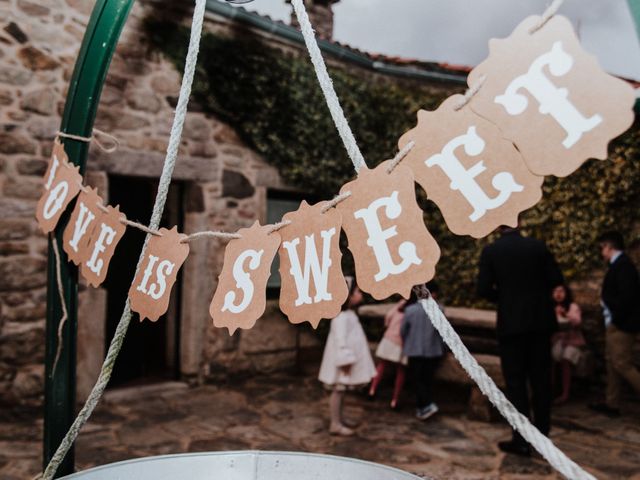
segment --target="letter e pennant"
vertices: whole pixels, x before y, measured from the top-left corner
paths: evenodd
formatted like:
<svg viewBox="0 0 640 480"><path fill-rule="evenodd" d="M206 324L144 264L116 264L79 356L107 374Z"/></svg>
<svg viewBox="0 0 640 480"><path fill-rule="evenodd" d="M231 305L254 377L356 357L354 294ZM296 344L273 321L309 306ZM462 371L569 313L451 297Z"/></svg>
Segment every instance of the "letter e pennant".
<svg viewBox="0 0 640 480"><path fill-rule="evenodd" d="M428 112L422 110L418 112L418 125L400 138L399 145L403 148L411 139L416 143L402 163L413 171L417 181L440 209L450 230L457 235L470 235L476 238L484 237L501 225L517 226L518 215L522 211L535 205L541 198L543 177L532 174L526 166L522 157L511 141L504 139L499 129L490 122L474 113L468 105L456 111L455 106L463 100L463 95L454 95L445 100L436 111Z"/></svg>
<svg viewBox="0 0 640 480"><path fill-rule="evenodd" d="M107 205L107 212L101 214L96 223L96 227L93 232L89 242L89 254L86 260L81 264L81 274L92 286L97 287L105 280L107 273L109 264L117 245L126 231L126 227L121 220L126 218L124 214L119 211L119 206L113 207Z"/></svg>
<svg viewBox="0 0 640 480"><path fill-rule="evenodd" d="M351 192L351 196L336 206L342 214L344 229L348 238L349 248L353 255L358 286L379 300L397 292L408 299L412 286L430 281L435 273L435 266L440 256L440 249L424 224L422 211L416 203L413 176L410 168L400 165L388 174L390 161L385 161L372 170L362 168L357 179L344 185L340 193Z"/></svg>

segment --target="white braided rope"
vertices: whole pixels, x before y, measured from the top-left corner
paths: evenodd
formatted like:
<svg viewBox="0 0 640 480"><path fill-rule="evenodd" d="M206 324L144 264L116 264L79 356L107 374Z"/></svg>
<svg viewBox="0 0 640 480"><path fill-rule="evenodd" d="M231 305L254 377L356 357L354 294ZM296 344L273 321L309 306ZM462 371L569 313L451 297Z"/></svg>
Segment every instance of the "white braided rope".
<svg viewBox="0 0 640 480"><path fill-rule="evenodd" d="M366 164L352 131L345 116L334 88L318 45L307 13L302 0L292 0L292 5L299 23L307 49L322 91L333 120L357 173Z"/></svg>
<svg viewBox="0 0 640 480"><path fill-rule="evenodd" d="M593 476L585 471L562 452L545 436L530 423L528 419L517 411L467 349L433 299L421 300L423 308L444 340L462 366L492 403L515 429L557 470L568 478L574 480L596 480ZM356 144L334 90L319 49L302 0L292 0L292 4L302 30L303 36L328 106L341 137L357 172L365 162ZM555 0L543 17L548 20L563 1Z"/></svg>
<svg viewBox="0 0 640 480"><path fill-rule="evenodd" d="M157 230L162 216L179 148L196 66L206 4L206 0L196 0L192 22L190 40L185 64L185 68L165 159L159 182L158 189L149 226L153 230ZM43 480L51 480L76 438L80 430L89 418L99 401L111 377L114 365L123 343L131 318L131 311L129 299L127 299L121 318L118 324L100 372L98 379L84 405L47 466L42 476ZM136 268L136 275L145 256L146 247L151 235L147 234Z"/></svg>
<svg viewBox="0 0 640 480"><path fill-rule="evenodd" d="M569 458L553 444L551 440L540 432L525 416L521 414L505 396L484 369L471 354L451 325L435 301L431 297L419 301L432 323L463 368L476 383L482 392L486 396L513 428L521 434L553 467L567 478L573 480L595 480L594 476L587 472Z"/></svg>

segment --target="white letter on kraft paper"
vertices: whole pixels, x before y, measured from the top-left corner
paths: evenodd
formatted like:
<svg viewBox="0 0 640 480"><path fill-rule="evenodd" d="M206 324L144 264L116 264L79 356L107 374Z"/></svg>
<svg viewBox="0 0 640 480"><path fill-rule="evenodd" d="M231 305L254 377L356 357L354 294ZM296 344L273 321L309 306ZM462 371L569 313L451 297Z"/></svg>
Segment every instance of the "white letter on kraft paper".
<svg viewBox="0 0 640 480"><path fill-rule="evenodd" d="M248 267L252 270L256 270L260 265L261 258L265 250L258 251L250 249L241 253L235 261L233 267L233 276L236 281L236 286L243 291L243 300L239 305L235 305L236 293L232 291L226 292L222 309L223 312L227 310L233 313L241 313L250 305L254 292L254 285L250 278L250 274L242 269L246 258L250 259Z"/></svg>
<svg viewBox="0 0 640 480"><path fill-rule="evenodd" d="M398 218L402 212L402 208L398 200L398 191L394 191L390 196L380 198L374 201L366 208L354 212L354 217L363 220L368 234L367 244L373 249L380 270L374 277L376 281L382 280L391 274L399 274L405 271L413 264L419 265L423 262L417 255L416 245L411 242L407 241L400 244L398 252L402 261L398 264L394 263L386 241L397 235L396 225L383 230L377 215L378 209L384 207L385 215L390 219Z"/></svg>
<svg viewBox="0 0 640 480"><path fill-rule="evenodd" d="M482 159L467 170L455 155L456 148L463 146L466 154L470 156L478 156L485 150L485 141L477 134L475 125L468 128L467 133L454 138L447 143L439 154L433 155L424 162L429 168L438 165L451 180L450 189L459 191L471 205L475 209L469 217L474 222L482 218L488 210L498 208L506 202L513 192L521 192L524 187L516 183L511 173L507 172L499 172L492 178L492 185L500 193L495 197L491 199L474 179L486 169Z"/></svg>
<svg viewBox="0 0 640 480"><path fill-rule="evenodd" d="M547 66L550 73L556 77L563 76L571 70L573 63L573 58L562 49L562 41L556 41L550 51L539 56L531 65L527 73L515 78L508 86L505 93L495 97L495 102L502 105L510 115L518 115L525 111L528 106L528 97L518 91L522 88L526 89L535 99L539 104L539 112L544 115L551 115L558 124L566 131L567 135L562 144L567 150L579 141L583 134L590 131L602 122L602 117L596 114L586 119L568 98L568 90L564 88L557 88L547 77L543 69Z"/></svg>
<svg viewBox="0 0 640 480"><path fill-rule="evenodd" d="M283 247L287 250L290 260L291 267L290 272L294 279L298 295L295 301L295 306L299 306L305 304L317 303L321 301L332 301L332 296L327 290L328 286L329 268L331 265L330 253L331 243L331 239L336 232L335 227L321 232L322 242L322 264L321 266L315 244L314 233L305 237L305 248L304 271L302 271L297 250L297 246L300 242L300 238L296 238L291 241L287 241L283 242ZM310 281L312 275L316 289L316 293L312 301L309 293Z"/></svg>

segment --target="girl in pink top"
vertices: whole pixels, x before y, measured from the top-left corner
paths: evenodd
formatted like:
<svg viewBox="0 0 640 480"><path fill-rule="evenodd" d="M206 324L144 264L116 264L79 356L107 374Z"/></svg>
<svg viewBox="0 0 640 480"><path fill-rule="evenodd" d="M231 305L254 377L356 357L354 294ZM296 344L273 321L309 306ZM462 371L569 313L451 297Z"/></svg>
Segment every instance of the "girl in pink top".
<svg viewBox="0 0 640 480"><path fill-rule="evenodd" d="M562 386L562 394L556 399L556 403L565 403L569 398L572 374L572 368L578 364L582 355L581 348L586 344L580 328L582 322L580 307L574 302L571 290L562 284L553 290L552 297L554 301L556 314L561 330L552 337L552 357L561 370Z"/></svg>
<svg viewBox="0 0 640 480"><path fill-rule="evenodd" d="M405 367L407 364L407 358L402 355L402 338L400 332L404 315L404 308L407 300L401 300L392 309L388 311L385 317L385 325L386 329L382 339L377 348L376 353L376 357L380 359L377 366L376 375L371 384L369 392L369 397L374 397L380 382L382 379L386 368L395 365L396 374L393 395L390 405L392 409L397 408L398 401L405 379Z"/></svg>

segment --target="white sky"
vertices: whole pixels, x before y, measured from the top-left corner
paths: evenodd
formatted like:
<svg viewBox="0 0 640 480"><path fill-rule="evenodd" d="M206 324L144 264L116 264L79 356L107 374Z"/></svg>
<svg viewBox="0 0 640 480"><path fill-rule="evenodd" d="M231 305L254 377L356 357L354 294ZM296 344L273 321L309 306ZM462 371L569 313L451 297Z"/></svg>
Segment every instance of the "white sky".
<svg viewBox="0 0 640 480"><path fill-rule="evenodd" d="M529 15L542 13L549 1L545 0L342 0L334 5L335 17L334 39L365 51L432 61L473 66L481 62L488 55L488 39L506 37L520 21ZM604 69L613 74L640 80L640 46L626 0L566 0L560 9L560 13L570 18L579 33L584 48L597 56ZM244 7L286 22L290 20L291 6L283 0L255 0Z"/></svg>

